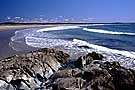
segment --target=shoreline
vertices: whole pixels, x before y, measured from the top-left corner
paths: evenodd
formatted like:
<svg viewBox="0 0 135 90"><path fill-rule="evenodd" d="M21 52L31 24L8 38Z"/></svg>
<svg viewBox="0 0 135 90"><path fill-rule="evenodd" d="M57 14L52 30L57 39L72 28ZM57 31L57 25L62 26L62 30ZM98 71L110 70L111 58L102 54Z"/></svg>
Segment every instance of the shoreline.
<svg viewBox="0 0 135 90"><path fill-rule="evenodd" d="M35 28L43 28L55 26L57 25L0 25L0 31L11 30L17 30L22 29Z"/></svg>
<svg viewBox="0 0 135 90"><path fill-rule="evenodd" d="M12 56L16 54L21 54L31 51L38 49L30 46L26 47L30 49L29 50L23 51L16 51L12 49L9 45L10 41L11 41L10 38L14 35L15 31L27 29L34 28L46 28L50 27L63 26L70 26L73 24L36 24L30 23L32 24L28 23L30 24L25 23L27 24L13 23L9 23L1 24L0 22L0 42L1 40L0 47L1 47L0 50L0 59L1 59ZM76 24L77 27L79 25L80 27L79 23L78 25Z"/></svg>
<svg viewBox="0 0 135 90"><path fill-rule="evenodd" d="M30 47L29 48L27 51L16 51L12 49L9 45L10 41L11 41L10 38L14 35L15 31L20 30L32 28L42 28L51 27L55 25L0 25L0 42L1 40L0 47L1 47L0 50L0 59L1 59L12 56L16 54L21 54L31 51L36 50L34 48Z"/></svg>
<svg viewBox="0 0 135 90"><path fill-rule="evenodd" d="M38 24L0 24L0 42L1 40L0 47L1 47L0 50L0 59L1 59L12 56L16 54L21 54L26 53L37 49L39 48L30 47L32 46L27 46L27 48L30 48L28 50L24 51L16 51L12 49L9 45L10 41L11 41L10 38L14 35L15 31L27 29L34 28L45 28L52 27L61 26L61 24L48 24L44 25ZM69 26L66 24L64 25L63 23L62 26Z"/></svg>
<svg viewBox="0 0 135 90"><path fill-rule="evenodd" d="M49 27L62 26L83 26L91 24L95 24L93 23L0 23L0 31L10 30L13 29L18 29L16 30L22 29L35 28L44 28Z"/></svg>

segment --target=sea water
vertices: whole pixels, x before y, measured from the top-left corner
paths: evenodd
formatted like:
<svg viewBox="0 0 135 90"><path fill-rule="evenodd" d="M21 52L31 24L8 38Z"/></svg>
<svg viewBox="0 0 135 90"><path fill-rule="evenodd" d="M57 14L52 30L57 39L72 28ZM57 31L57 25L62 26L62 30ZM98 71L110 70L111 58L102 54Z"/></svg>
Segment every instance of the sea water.
<svg viewBox="0 0 135 90"><path fill-rule="evenodd" d="M19 51L24 50L24 48L21 48L21 43L24 43L29 46L39 48L57 48L61 49L62 48L68 53L74 55L78 53L88 53L94 51L98 52L104 55L108 61L116 61L120 62L123 66L135 69L135 24L95 24L89 24L91 25L79 26L60 26L47 28L37 29L27 29L16 31L14 36L11 37L11 41L9 44L14 50Z"/></svg>

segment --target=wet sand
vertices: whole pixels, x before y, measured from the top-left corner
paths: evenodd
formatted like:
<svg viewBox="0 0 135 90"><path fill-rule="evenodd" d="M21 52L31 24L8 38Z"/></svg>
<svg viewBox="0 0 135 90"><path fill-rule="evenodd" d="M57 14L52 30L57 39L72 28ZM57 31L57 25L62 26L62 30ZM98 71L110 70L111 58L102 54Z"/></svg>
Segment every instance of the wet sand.
<svg viewBox="0 0 135 90"><path fill-rule="evenodd" d="M39 28L37 29L42 28L44 28L58 26L62 26L59 24L53 25L49 24L51 25L0 25L0 59L4 58L17 54L25 53L31 51L38 49L38 48L31 47L27 45L20 45L26 49L23 51L16 51L12 49L9 45L9 44L11 41L11 37L14 36L15 32L15 31L27 29L32 28ZM63 23L62 27L64 25ZM67 26L66 23L65 26Z"/></svg>
<svg viewBox="0 0 135 90"><path fill-rule="evenodd" d="M16 51L12 49L9 45L10 41L11 42L10 38L13 36L14 36L15 31L20 30L26 29L29 28L44 28L53 26L55 25L0 25L0 59L4 58L17 54L23 53L37 49L38 48L34 48L29 46L25 47L29 49L26 51Z"/></svg>

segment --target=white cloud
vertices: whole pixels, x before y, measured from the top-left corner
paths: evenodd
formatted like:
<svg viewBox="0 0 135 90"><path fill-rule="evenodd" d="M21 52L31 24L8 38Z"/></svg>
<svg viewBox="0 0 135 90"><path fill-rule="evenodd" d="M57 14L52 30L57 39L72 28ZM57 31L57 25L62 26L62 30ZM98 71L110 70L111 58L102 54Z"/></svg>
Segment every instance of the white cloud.
<svg viewBox="0 0 135 90"><path fill-rule="evenodd" d="M12 19L10 18L12 17L7 17L8 20Z"/></svg>
<svg viewBox="0 0 135 90"><path fill-rule="evenodd" d="M13 17L16 19L20 19L22 17Z"/></svg>

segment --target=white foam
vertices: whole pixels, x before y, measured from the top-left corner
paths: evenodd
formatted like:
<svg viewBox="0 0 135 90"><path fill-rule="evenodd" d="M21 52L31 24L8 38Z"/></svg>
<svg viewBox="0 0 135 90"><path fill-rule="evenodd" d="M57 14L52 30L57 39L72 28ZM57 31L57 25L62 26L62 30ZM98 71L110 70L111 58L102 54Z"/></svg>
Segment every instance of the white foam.
<svg viewBox="0 0 135 90"><path fill-rule="evenodd" d="M71 42L69 41L64 40L60 39L50 38L45 38L31 37L26 37L25 40L27 45L34 47L45 48L50 48L58 46L63 46L65 47L70 46L68 47L72 46Z"/></svg>
<svg viewBox="0 0 135 90"><path fill-rule="evenodd" d="M106 47L101 46L88 43L85 41L80 40L76 39L74 39L73 42L73 44L75 44L79 46L84 46L82 45L87 46L93 48L98 51L103 51L108 53L119 54L127 57L134 58L135 58L135 52L126 51L122 50L111 49Z"/></svg>
<svg viewBox="0 0 135 90"><path fill-rule="evenodd" d="M120 62L121 65L125 67L135 69L134 64L135 66L135 52L125 51L120 50L112 49L105 47L97 45L91 44L85 41L77 39L73 39L73 41L68 41L60 39L50 38L52 39L48 38L43 38L31 37L27 37L26 40L26 44L33 47L46 48L54 48L58 46L59 47L60 45L60 49L64 47L65 52L69 54L74 57L76 55L80 55L80 53L86 53L84 54L91 53L93 51L95 51L99 53L100 53L106 57L105 61L106 60L111 61L116 61ZM91 48L80 48L77 46L87 46Z"/></svg>
<svg viewBox="0 0 135 90"><path fill-rule="evenodd" d="M52 27L40 29L39 30L33 29L27 29L16 31L14 36L12 38L11 36L11 41L16 41L23 38L30 36L37 36L35 35L40 36L42 36L40 35L45 36L44 33L41 33L45 31L49 31L62 30L69 29L82 28L78 26L59 26L57 27Z"/></svg>
<svg viewBox="0 0 135 90"><path fill-rule="evenodd" d="M37 31L38 32L50 31L61 30L70 29L81 28L78 26L60 26L56 27L44 28Z"/></svg>
<svg viewBox="0 0 135 90"><path fill-rule="evenodd" d="M118 32L110 31L99 29L93 29L83 28L83 30L91 32L101 33L104 34L108 34L121 35L135 35L135 33L122 32Z"/></svg>
<svg viewBox="0 0 135 90"><path fill-rule="evenodd" d="M11 37L11 41L16 41L20 39L25 38L27 36L31 36L35 34L36 32L36 30L30 29L23 29L25 30L21 30L15 31L15 35Z"/></svg>
<svg viewBox="0 0 135 90"><path fill-rule="evenodd" d="M97 51L105 52L108 53L119 54L127 57L134 58L135 58L135 52L133 52L121 50L112 49L105 47L97 45L91 44L85 41L77 39L73 39L73 41L68 41L60 39L50 38L44 38L30 37L26 37L26 44L33 47L45 48L46 47L50 48L50 47L52 48L56 46L63 46L67 48L72 48L78 46L87 46L96 50Z"/></svg>

